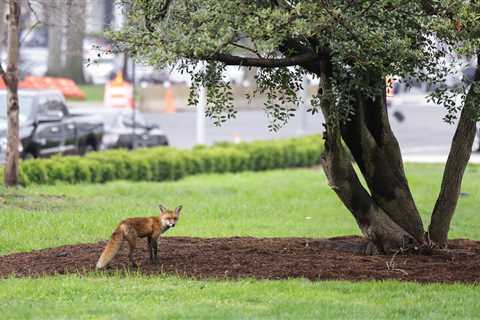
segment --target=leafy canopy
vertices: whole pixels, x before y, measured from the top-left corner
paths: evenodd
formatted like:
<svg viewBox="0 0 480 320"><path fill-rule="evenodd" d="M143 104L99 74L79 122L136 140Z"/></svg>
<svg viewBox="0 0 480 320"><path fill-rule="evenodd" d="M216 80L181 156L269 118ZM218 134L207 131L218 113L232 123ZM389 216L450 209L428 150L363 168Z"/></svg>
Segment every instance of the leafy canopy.
<svg viewBox="0 0 480 320"><path fill-rule="evenodd" d="M428 80L436 85L437 90L433 98L448 105L450 90L443 85L445 78L453 69L445 63L451 54L471 55L478 51L479 17L478 5L456 0L429 1L381 0L377 1L331 0L121 0L127 9L128 16L127 23L122 31L110 34L118 45L118 50L128 51L138 59L156 66L177 65L183 71L191 74L193 79L190 102L197 103L197 88L204 85L207 89L207 113L218 125L235 115L230 84L223 81L221 75L227 65L257 67L256 87L251 94L266 93L265 109L271 120L270 129L277 130L293 115L299 103L296 93L301 86L302 76L306 73L320 75L320 57L329 57L331 64L329 75L332 86L331 99L335 102L339 120L346 120L353 109L354 92L372 96L383 94L385 87L383 76L393 74L408 79ZM318 112L320 98L313 96L310 112ZM453 119L457 109L450 105ZM462 49L456 51L460 43Z"/></svg>

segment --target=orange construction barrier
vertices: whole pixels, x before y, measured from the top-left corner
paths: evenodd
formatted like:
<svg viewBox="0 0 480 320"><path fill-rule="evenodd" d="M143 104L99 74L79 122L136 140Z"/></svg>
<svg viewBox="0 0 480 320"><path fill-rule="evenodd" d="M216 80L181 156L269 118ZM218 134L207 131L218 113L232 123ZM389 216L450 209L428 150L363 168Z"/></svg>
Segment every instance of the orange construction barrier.
<svg viewBox="0 0 480 320"><path fill-rule="evenodd" d="M164 110L162 110L166 113L175 113L176 111L174 100L174 96L172 87L169 84L167 87L167 90L165 94L164 103Z"/></svg>
<svg viewBox="0 0 480 320"><path fill-rule="evenodd" d="M70 98L84 100L85 96L84 92L77 86L73 80L65 78L41 77L27 76L25 79L19 82L19 89L56 89L62 92L66 98ZM4 89L6 88L5 84L1 78L0 80L0 89Z"/></svg>
<svg viewBox="0 0 480 320"><path fill-rule="evenodd" d="M105 84L104 103L104 107L123 108L134 108L133 86L128 82L124 81L122 74L118 72L116 78L111 81L109 81Z"/></svg>

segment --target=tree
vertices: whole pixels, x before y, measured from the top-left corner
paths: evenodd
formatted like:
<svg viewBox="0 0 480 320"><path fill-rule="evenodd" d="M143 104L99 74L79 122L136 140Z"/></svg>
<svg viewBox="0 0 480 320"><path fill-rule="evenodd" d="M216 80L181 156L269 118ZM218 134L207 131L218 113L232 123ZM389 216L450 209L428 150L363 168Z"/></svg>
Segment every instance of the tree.
<svg viewBox="0 0 480 320"><path fill-rule="evenodd" d="M440 192L434 208L428 232L434 242L443 247L447 245L449 227L454 214L460 191L463 174L471 153L472 146L477 129L476 123L480 118L480 2L474 0L469 2L460 1L449 9L445 11L449 23L439 24L435 29L437 35L452 47L452 51L461 56L476 56L477 65L474 78L467 82L473 82L468 86L461 86L455 90L462 95L464 103L453 139L445 169ZM433 96L439 102L444 102L448 110L456 110L452 100L445 96L446 90L439 88ZM427 12L436 12L432 4L426 7Z"/></svg>
<svg viewBox="0 0 480 320"><path fill-rule="evenodd" d="M208 95L207 115L220 124L235 115L229 85L222 82L221 74L227 64L261 68L256 78L257 86L253 93L267 93L265 110L271 120L270 129L277 130L293 116L298 103L296 93L304 73L310 73L320 78L320 89L312 101L311 113L322 111L325 119L325 152L322 157L322 165L330 185L355 218L363 234L369 239L368 252L396 252L400 250L415 250L436 245L446 247L449 227L459 195L461 180L471 152L480 98L480 75L478 69L473 84L451 90L444 85L445 78L452 70L443 63L447 55L454 54L456 44L466 45L470 50L458 54L478 53L478 32L478 7L476 2L451 0L446 2L389 0L371 1L317 0L132 0L123 2L132 6L124 29L111 35L120 49L156 65L176 63L194 77L190 102L196 102L196 89L201 85L207 86ZM396 74L405 79L427 80L438 88L431 98L447 106L447 120L454 121L460 108L461 113L445 171L440 194L434 209L430 226L426 232L408 184L398 143L390 127L386 106L385 75ZM463 109L453 103L455 91L463 93ZM351 161L352 156L366 184L361 181ZM469 31L460 31L462 22L472 27ZM207 62L206 68L197 68L203 61Z"/></svg>
<svg viewBox="0 0 480 320"><path fill-rule="evenodd" d="M14 186L18 184L18 171L20 154L19 123L18 74L20 39L20 12L23 7L26 13L34 16L35 22L29 31L41 24L47 25L52 22L50 26L60 33L63 28L62 20L59 10L63 4L63 0L10 0L0 1L0 15L3 3L8 6L7 23L7 34L8 46L7 51L8 61L6 71L0 64L0 75L7 86L7 112L8 124L7 147L4 180L6 186ZM83 52L83 35L85 28L85 0L75 2L71 1L67 2L69 10L66 18L72 20L68 28L70 36L67 42L67 68L70 75L77 77L76 80L81 82L83 78L82 56ZM62 63L57 54L49 58L49 65L57 64L56 68L50 67L49 71L55 70L55 75ZM36 11L41 8L50 15L48 21ZM54 38L56 52L61 48L61 37L60 40ZM49 37L56 37L53 33ZM53 16L58 13L60 16ZM74 33L79 30L79 34Z"/></svg>
<svg viewBox="0 0 480 320"><path fill-rule="evenodd" d="M67 24L66 58L64 74L79 84L85 83L85 79L83 69L83 41L85 34L85 30L86 0L66 0Z"/></svg>
<svg viewBox="0 0 480 320"><path fill-rule="evenodd" d="M44 1L43 6L47 14L48 28L48 51L47 76L59 76L63 74L62 53L62 45L64 26L64 6L65 2L62 0L50 0L49 4Z"/></svg>
<svg viewBox="0 0 480 320"><path fill-rule="evenodd" d="M18 180L19 146L20 146L19 131L19 110L18 87L18 78L19 40L19 24L21 5L21 0L8 0L7 37L8 44L7 48L8 58L6 72L0 64L0 74L7 88L7 105L8 133L6 159L4 175L4 181L6 186L17 186Z"/></svg>
<svg viewBox="0 0 480 320"><path fill-rule="evenodd" d="M7 5L8 4L0 0L0 47L4 46L3 45L5 30L5 16ZM3 48L1 48L0 53L3 51Z"/></svg>

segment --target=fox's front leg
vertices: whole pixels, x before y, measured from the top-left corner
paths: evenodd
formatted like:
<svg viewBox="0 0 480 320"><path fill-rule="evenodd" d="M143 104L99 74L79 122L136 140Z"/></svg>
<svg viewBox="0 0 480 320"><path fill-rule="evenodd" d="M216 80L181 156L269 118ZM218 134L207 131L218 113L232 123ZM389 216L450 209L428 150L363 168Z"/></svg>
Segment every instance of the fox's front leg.
<svg viewBox="0 0 480 320"><path fill-rule="evenodd" d="M154 264L158 264L159 261L158 256L158 243L156 238L152 238L152 247L151 245L153 252L153 262Z"/></svg>
<svg viewBox="0 0 480 320"><path fill-rule="evenodd" d="M150 238L150 245L153 255L152 263L154 264L158 264L159 260L158 255L158 241L157 241L160 235L160 233L153 233L151 237Z"/></svg>
<svg viewBox="0 0 480 320"><path fill-rule="evenodd" d="M147 247L149 252L150 263L153 264L154 262L154 250L152 241L153 241L152 237L149 236L147 239L148 239Z"/></svg>

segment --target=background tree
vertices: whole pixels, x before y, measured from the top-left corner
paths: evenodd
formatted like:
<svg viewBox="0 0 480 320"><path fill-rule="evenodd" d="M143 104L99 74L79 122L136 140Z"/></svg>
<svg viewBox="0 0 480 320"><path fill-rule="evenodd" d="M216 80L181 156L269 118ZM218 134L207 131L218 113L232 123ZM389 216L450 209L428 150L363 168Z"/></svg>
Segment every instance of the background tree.
<svg viewBox="0 0 480 320"><path fill-rule="evenodd" d="M51 0L48 2L44 2L43 7L47 15L48 31L48 59L46 76L59 76L63 74L62 45L65 24L64 21L64 12L65 0Z"/></svg>
<svg viewBox="0 0 480 320"><path fill-rule="evenodd" d="M22 0L8 0L7 33L7 39L8 43L7 48L8 59L6 72L0 64L0 74L7 87L7 105L8 133L6 159L4 175L4 181L6 186L17 186L18 180L19 146L20 146L19 133L19 111L18 88L18 71L19 49L20 46L19 39L20 32L19 27L21 4Z"/></svg>
<svg viewBox="0 0 480 320"><path fill-rule="evenodd" d="M86 0L66 0L65 8L67 17L67 29L66 52L65 70L64 75L74 80L77 84L85 83L85 79L83 69L83 41L85 33Z"/></svg>
<svg viewBox="0 0 480 320"><path fill-rule="evenodd" d="M5 39L4 34L5 36L5 27L6 25L5 20L5 16L7 9L7 3L3 1L0 1L0 49L0 54L3 50L3 43Z"/></svg>
<svg viewBox="0 0 480 320"><path fill-rule="evenodd" d="M25 15L33 16L35 22L27 27L27 32L31 32L34 28L46 25L52 29L49 33L49 48L51 49L49 57L49 67L48 71L50 75L66 75L81 83L84 81L83 72L83 39L85 31L85 12L86 0L75 1L55 0L0 0L0 16L3 3L7 6L7 41L8 45L7 52L8 61L6 71L0 64L0 75L7 86L7 109L8 127L7 148L4 181L7 186L13 186L18 184L19 151L20 144L19 135L19 109L18 92L18 76L20 40L20 12L23 7ZM61 34L65 26L62 12L65 5L69 8L65 18L69 20L67 46L66 69L62 69L61 48Z"/></svg>

